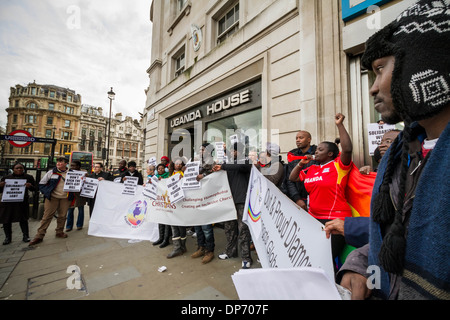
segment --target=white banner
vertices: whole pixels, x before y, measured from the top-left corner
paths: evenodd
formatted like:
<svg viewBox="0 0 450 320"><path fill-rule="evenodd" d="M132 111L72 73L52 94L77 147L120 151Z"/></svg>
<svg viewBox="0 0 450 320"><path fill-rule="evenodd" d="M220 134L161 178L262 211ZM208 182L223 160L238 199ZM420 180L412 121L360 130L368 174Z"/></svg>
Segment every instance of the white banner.
<svg viewBox="0 0 450 320"><path fill-rule="evenodd" d="M261 263L264 268L274 268L312 267L323 269L331 279L334 279L330 239L327 239L321 223L295 204L278 189L274 184L269 181L253 166L251 173L243 217L243 221L248 225Z"/></svg>
<svg viewBox="0 0 450 320"><path fill-rule="evenodd" d="M142 186L137 186L137 191L135 195L122 195L124 185L121 183L115 183L107 180L103 180L98 182L97 194L94 209L89 224L88 234L93 236L128 239L156 241L159 236L158 228L157 224L150 221L148 217L149 213L150 201L145 199L142 195Z"/></svg>
<svg viewBox="0 0 450 320"><path fill-rule="evenodd" d="M160 180L157 185L156 200L152 200L150 196L141 185L136 186L136 195L122 195L123 185L104 180L99 181L95 206L89 225L89 235L104 237L146 240L155 241L158 237L157 223L171 225L188 226L203 225L237 219L236 211L227 178L226 172L217 172L206 177L202 180L202 188L197 190L186 190L184 199L176 203L170 203L166 179Z"/></svg>

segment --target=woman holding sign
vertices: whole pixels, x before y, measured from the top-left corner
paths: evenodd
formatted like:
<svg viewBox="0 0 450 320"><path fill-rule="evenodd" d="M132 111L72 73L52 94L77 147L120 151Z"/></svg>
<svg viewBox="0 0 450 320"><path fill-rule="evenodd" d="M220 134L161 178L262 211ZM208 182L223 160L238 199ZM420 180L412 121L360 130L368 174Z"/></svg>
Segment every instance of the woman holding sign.
<svg viewBox="0 0 450 320"><path fill-rule="evenodd" d="M11 243L12 235L12 222L19 222L23 235L23 242L30 242L29 235L28 221L29 215L28 191L35 191L35 181L33 177L25 173L25 169L23 165L19 163L14 165L12 174L2 178L0 184L0 192L2 192L2 201L0 204L0 223L2 223L5 234L5 239L2 245L7 245ZM7 190L13 190L14 196L18 196L20 192L23 193L23 200L20 196L21 201L15 201L13 197L7 197L6 194ZM14 188L8 188L10 184ZM14 183L14 180L19 183ZM8 203L3 201L8 200ZM6 182L8 179L8 185Z"/></svg>

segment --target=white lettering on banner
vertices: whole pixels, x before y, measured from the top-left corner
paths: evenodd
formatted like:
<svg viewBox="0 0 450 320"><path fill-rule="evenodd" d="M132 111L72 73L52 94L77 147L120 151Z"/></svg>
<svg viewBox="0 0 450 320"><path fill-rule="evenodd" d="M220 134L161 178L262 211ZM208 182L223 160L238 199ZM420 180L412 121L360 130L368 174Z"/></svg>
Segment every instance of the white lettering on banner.
<svg viewBox="0 0 450 320"><path fill-rule="evenodd" d="M269 181L253 166L249 182L249 186L242 220L249 226L256 249L263 268L280 268L311 267L323 269L331 279L334 279L330 239L326 239L325 233L322 229L322 224L301 208L297 206L278 189L274 184Z"/></svg>

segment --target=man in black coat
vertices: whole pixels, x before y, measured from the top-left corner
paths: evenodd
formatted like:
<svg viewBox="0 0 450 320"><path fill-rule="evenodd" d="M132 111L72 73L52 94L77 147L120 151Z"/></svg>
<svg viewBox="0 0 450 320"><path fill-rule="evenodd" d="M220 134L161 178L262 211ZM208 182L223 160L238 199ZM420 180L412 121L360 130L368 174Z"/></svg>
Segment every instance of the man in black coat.
<svg viewBox="0 0 450 320"><path fill-rule="evenodd" d="M252 165L249 161L243 157L245 147L242 143L236 142L231 152L233 160L225 164L215 166L213 171L226 170L230 187L237 213L237 220L228 221L224 223L224 228L227 241L225 252L219 255L219 259L224 260L233 257L237 257L238 253L238 244L240 248L242 260L242 268L246 269L250 268L252 261L250 249L251 235L248 226L242 221L247 191Z"/></svg>
<svg viewBox="0 0 450 320"><path fill-rule="evenodd" d="M301 160L295 160L290 162L289 162L286 168L285 183L287 194L287 196L299 206L307 211L307 198L308 194L302 182L293 182L288 179L292 170L298 163ZM314 155L317 147L316 145L311 145L311 133L302 130L297 133L296 138L296 142L297 148L290 151L294 156ZM315 164L315 161L310 161L303 169Z"/></svg>

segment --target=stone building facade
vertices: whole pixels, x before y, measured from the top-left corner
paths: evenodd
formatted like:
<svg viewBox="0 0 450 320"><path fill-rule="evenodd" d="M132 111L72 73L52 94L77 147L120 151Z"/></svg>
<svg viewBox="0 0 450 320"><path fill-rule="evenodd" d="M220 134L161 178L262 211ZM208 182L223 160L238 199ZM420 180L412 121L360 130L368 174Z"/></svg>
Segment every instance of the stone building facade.
<svg viewBox="0 0 450 320"><path fill-rule="evenodd" d="M80 127L80 117L82 100L80 95L73 90L52 85L41 85L34 82L26 86L18 85L10 88L9 105L7 109L8 115L6 131L8 134L16 130L27 130L32 136L46 138L53 138L58 140L55 149L55 157L62 156L78 149L78 139ZM51 154L51 144L34 143L27 147L23 148L16 148L9 144L5 144L5 151L3 155L4 164L10 165L17 161L21 162L27 167L46 167L49 155Z"/></svg>
<svg viewBox="0 0 450 320"><path fill-rule="evenodd" d="M340 111L346 116L345 124L354 142L354 161L358 166L371 162L366 141L367 124L379 120L370 107L371 99L368 92L372 79L360 75L368 71L355 69L355 62L364 50L364 42L374 31L369 22L377 17L372 14L394 17L411 1L299 0L163 0L152 2L150 16L153 27L151 62L147 71L150 79L144 115L146 138L146 158L175 154L193 156L201 143L222 140L229 145L231 137L238 135L250 146L261 150L267 140L278 143L285 160L286 153L295 147L295 135L298 130L308 130L312 135L312 143L317 144L324 140L334 141L338 134L333 116ZM388 22L383 19L376 27L380 28Z"/></svg>

